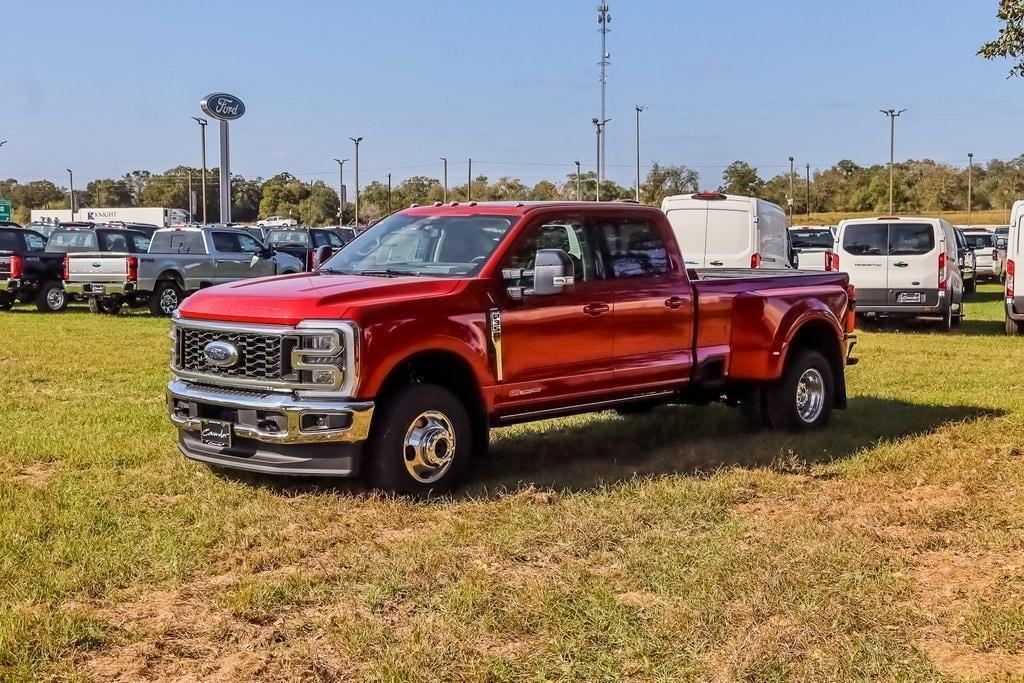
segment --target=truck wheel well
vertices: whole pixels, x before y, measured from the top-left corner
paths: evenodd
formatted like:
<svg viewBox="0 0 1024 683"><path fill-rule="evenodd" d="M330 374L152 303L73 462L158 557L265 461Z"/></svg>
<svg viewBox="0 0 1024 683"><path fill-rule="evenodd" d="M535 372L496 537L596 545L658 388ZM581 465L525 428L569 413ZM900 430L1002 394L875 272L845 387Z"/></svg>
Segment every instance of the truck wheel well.
<svg viewBox="0 0 1024 683"><path fill-rule="evenodd" d="M811 349L816 350L823 354L828 361L832 371L835 389L835 403L838 408L846 408L845 362L834 330L828 323L821 321L812 321L804 324L793 337L787 352L787 363L797 349Z"/></svg>
<svg viewBox="0 0 1024 683"><path fill-rule="evenodd" d="M164 281L174 281L179 287L183 289L183 281L179 273L172 270L168 270L160 273L157 279L157 282Z"/></svg>
<svg viewBox="0 0 1024 683"><path fill-rule="evenodd" d="M419 352L403 360L392 369L381 385L378 395L382 400L402 386L415 383L425 383L434 384L447 388L464 401L479 438L485 439L488 426L487 414L482 395L474 373L469 363L455 353L439 350ZM477 450L482 450L487 441L477 443Z"/></svg>

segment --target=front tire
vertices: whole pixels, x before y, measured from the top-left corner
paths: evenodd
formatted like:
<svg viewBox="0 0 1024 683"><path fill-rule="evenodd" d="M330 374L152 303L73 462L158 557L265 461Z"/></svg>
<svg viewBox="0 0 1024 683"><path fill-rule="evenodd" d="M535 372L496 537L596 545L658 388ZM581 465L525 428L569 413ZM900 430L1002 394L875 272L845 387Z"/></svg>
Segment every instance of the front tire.
<svg viewBox="0 0 1024 683"><path fill-rule="evenodd" d="M765 389L765 396L768 419L773 428L799 432L820 428L829 422L834 400L834 380L831 367L826 358L818 351L806 349L797 351L787 364L782 379Z"/></svg>
<svg viewBox="0 0 1024 683"><path fill-rule="evenodd" d="M37 293L35 302L38 310L42 312L60 312L65 310L67 306L67 295L61 283L54 281L48 281L43 284Z"/></svg>
<svg viewBox="0 0 1024 683"><path fill-rule="evenodd" d="M474 430L466 407L456 395L441 386L426 384L412 384L403 387L386 399L375 418L368 446L367 478L372 486L384 491L419 497L447 491L456 483L468 464L473 452Z"/></svg>
<svg viewBox="0 0 1024 683"><path fill-rule="evenodd" d="M156 286L150 297L150 310L153 315L162 316L170 316L179 306L183 298L182 291L174 281L160 281Z"/></svg>

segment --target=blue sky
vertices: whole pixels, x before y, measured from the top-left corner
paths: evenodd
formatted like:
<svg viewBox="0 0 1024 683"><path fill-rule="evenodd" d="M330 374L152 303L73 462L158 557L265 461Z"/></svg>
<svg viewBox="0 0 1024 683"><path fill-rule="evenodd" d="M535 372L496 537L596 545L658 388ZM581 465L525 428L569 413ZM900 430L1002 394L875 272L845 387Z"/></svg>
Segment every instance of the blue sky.
<svg viewBox="0 0 1024 683"><path fill-rule="evenodd" d="M91 2L40 0L7 4L3 12L5 84L0 116L0 177L65 179L68 165L76 171L76 184L141 168L160 171L183 162L198 165L197 103L207 92L229 91L246 101L247 115L232 126L232 171L254 177L286 169L305 179L336 179L335 156L353 157L349 136L362 135L362 181L419 174L440 176L439 156L449 157L451 183L464 180L468 155L474 157L474 171L493 178L508 174L527 182L570 174L576 159L593 166L594 136L590 120L598 111L596 0L479 0L286 2L173 0ZM641 160L685 164L699 169L704 187L717 186L722 167L736 159L750 160L766 178L785 169L788 154L817 168L847 157L867 165L888 159L887 121L877 109L894 105L910 109L897 123L897 158L926 158L965 164L968 150L979 160L1017 156L1024 111L1024 82L1005 79L1009 64L976 58L977 47L996 33L995 0L830 0L609 0L613 19L609 41L608 174L628 185L634 157L633 104L643 104ZM211 167L218 160L214 125L207 144Z"/></svg>

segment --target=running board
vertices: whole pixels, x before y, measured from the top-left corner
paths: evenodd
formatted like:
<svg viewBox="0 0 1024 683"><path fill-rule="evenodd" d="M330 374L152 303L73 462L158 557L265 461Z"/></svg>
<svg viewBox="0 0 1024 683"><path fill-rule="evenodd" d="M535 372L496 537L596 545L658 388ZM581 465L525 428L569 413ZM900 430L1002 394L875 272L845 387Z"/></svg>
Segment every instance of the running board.
<svg viewBox="0 0 1024 683"><path fill-rule="evenodd" d="M671 390L603 400L592 402L506 415L495 418L493 426L501 426L542 419L599 411L621 405L640 402L656 401L673 397L678 395L678 391Z"/></svg>

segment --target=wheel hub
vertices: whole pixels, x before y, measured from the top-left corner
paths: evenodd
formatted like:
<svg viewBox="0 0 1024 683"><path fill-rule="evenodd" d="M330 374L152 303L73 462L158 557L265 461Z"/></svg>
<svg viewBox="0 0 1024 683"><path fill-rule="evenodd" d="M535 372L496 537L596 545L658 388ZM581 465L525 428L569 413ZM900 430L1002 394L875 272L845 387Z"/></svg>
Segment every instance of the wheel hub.
<svg viewBox="0 0 1024 683"><path fill-rule="evenodd" d="M64 298L64 292L55 288L49 290L46 295L47 303L51 309L57 309L62 305Z"/></svg>
<svg viewBox="0 0 1024 683"><path fill-rule="evenodd" d="M165 313L172 313L177 308L178 302L176 293L170 289L165 289L161 296L161 307Z"/></svg>
<svg viewBox="0 0 1024 683"><path fill-rule="evenodd" d="M404 458L407 471L417 481L423 483L434 483L445 474L451 465L455 452L456 444L455 433L450 420L440 411L427 411L417 416L408 429L404 442Z"/></svg>
<svg viewBox="0 0 1024 683"><path fill-rule="evenodd" d="M824 379L820 371L815 368L809 368L801 375L796 388L796 406L798 415L802 421L809 423L813 422L820 416L824 406L825 388Z"/></svg>

